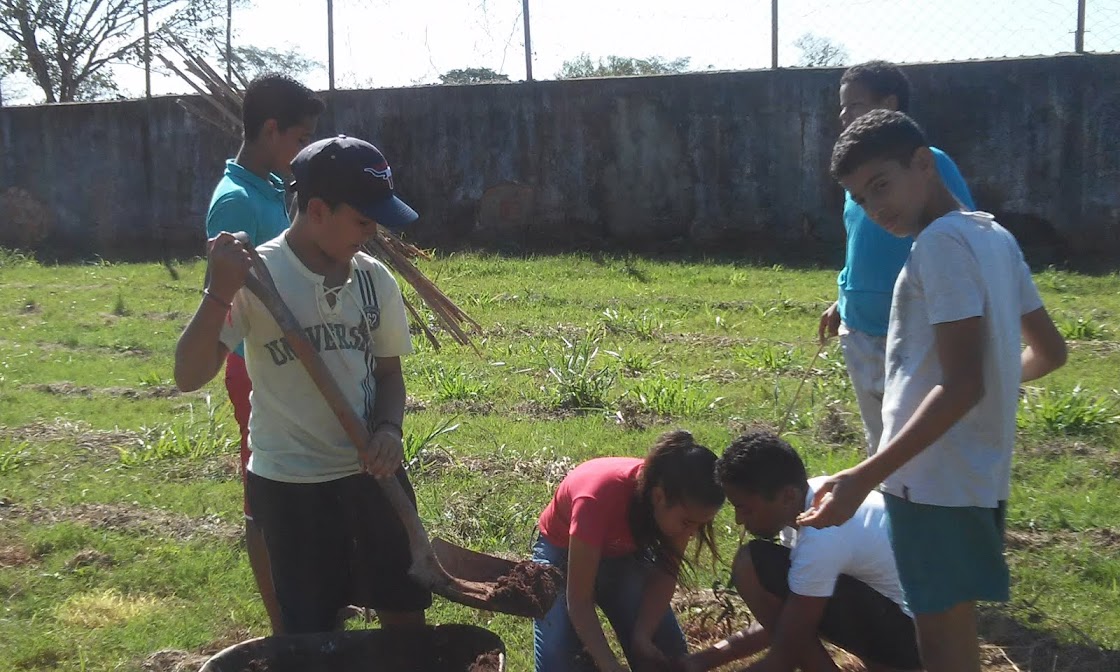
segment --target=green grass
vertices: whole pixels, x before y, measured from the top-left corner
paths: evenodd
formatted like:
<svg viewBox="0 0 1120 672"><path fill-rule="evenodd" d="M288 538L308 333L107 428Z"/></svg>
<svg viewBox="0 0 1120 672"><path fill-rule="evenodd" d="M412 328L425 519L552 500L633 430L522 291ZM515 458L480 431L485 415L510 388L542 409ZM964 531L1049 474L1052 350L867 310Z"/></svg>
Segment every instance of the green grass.
<svg viewBox="0 0 1120 672"><path fill-rule="evenodd" d="M220 378L193 395L169 391L174 343L196 305L204 268L200 263L184 264L176 281L158 264L44 266L25 256L0 250L0 557L24 558L0 570L0 670L139 670L145 657L161 648L199 651L268 632L239 536L241 488L235 469L237 431ZM406 453L428 530L478 550L527 556L536 518L568 468L598 455L641 455L662 430L683 426L716 451L750 423L778 424L802 376L809 375L786 431L814 476L850 466L862 456L857 408L836 346L814 361L817 318L835 292L835 272L574 255L526 259L455 253L424 264L424 270L485 327L477 338L482 356L451 344L438 351L416 337L417 353L403 362L414 409L406 421ZM1061 329L1073 343L1069 365L1024 394L1008 522L1015 597L1051 617L1043 626L1063 640L1086 636L1105 647L1120 648L1120 541L1120 437L1116 371L1120 370L1118 278L1046 270L1036 280ZM502 635L511 654L510 670L531 669L531 626L526 620L479 612L436 599L430 621L477 623ZM726 508L716 521L724 566L699 569L698 587L724 580L739 535Z"/></svg>

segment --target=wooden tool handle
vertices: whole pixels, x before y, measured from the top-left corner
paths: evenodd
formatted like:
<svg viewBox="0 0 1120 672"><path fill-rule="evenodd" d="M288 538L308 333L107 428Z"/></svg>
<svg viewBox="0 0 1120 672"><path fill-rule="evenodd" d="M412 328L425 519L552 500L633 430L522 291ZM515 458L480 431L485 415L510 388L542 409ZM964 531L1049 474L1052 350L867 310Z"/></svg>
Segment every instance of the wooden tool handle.
<svg viewBox="0 0 1120 672"><path fill-rule="evenodd" d="M370 436L365 424L352 407L289 308L272 287L270 277L263 279L251 274L246 282L246 288L256 295L278 324L288 342L339 421L357 450L364 449L368 444ZM415 509L395 474L376 479L406 529L414 562L437 563L429 538Z"/></svg>

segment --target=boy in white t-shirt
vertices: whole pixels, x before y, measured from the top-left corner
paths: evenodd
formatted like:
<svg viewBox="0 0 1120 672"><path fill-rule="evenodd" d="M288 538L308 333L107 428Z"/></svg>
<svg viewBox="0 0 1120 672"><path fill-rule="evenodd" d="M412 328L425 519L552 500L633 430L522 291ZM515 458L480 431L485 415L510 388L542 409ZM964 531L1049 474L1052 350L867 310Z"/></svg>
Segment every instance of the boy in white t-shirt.
<svg viewBox="0 0 1120 672"><path fill-rule="evenodd" d="M1003 554L1004 513L1009 493L1011 457L1015 438L1018 392L1021 382L1038 378L1065 364L1066 345L1047 314L1015 239L987 213L964 212L939 177L931 151L919 126L902 113L877 110L860 117L839 137L832 156L832 172L878 225L895 235L915 237L911 252L894 288L887 344L887 368L883 409L884 433L880 451L857 466L832 476L817 490L812 510L801 517L800 524L821 527L845 523L873 489L882 482L892 542L907 605L916 618L923 665L930 672L979 672L980 666L974 602L1009 600L1009 573Z"/></svg>
<svg viewBox="0 0 1120 672"><path fill-rule="evenodd" d="M889 541L882 495L870 492L851 521L831 529L794 528L797 517L808 508L823 478L807 479L803 461L788 443L769 432L755 431L734 439L717 463L717 475L740 523L756 538L738 551L733 568L734 584L756 619L752 627L687 658L682 666L688 671L713 669L768 648L767 655L746 669L752 671L837 670L821 642L823 638L859 657L870 671L920 669L914 622L902 605L903 595ZM780 534L781 546L770 540Z"/></svg>
<svg viewBox="0 0 1120 672"><path fill-rule="evenodd" d="M356 449L261 301L243 288L251 264L248 252L234 236L224 231L209 241L209 282L198 310L179 340L175 362L175 380L183 391L198 389L216 375L229 350L244 340L246 365L253 384L249 429L248 498L256 520L263 532L285 633L331 631L340 610L349 605L375 608L383 626L421 626L432 595L408 576L410 557L406 532L374 478L397 477L416 505L403 465L402 426L406 392L399 358L412 350L405 309L397 283L384 265L359 250L380 224L397 230L417 219L417 214L395 195L391 172L381 152L365 141L340 136L313 143L300 152L291 164L299 213L290 229L257 249L282 296L353 407L369 424L371 443Z"/></svg>

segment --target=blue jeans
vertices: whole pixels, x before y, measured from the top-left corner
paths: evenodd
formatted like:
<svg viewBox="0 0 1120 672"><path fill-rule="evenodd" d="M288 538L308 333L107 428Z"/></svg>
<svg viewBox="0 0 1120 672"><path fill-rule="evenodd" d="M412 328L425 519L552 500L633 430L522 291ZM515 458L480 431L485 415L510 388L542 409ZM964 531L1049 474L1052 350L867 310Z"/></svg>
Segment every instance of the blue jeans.
<svg viewBox="0 0 1120 672"><path fill-rule="evenodd" d="M631 647L634 629L641 605L646 578L653 568L636 554L601 559L596 577L595 592L596 605L603 611L615 632L631 667L635 664ZM535 672L595 672L596 668L589 655L581 655L585 649L570 621L566 596L562 594L556 600L552 608L543 619L534 620ZM671 660L688 653L685 638L671 609L667 609L653 635L653 644ZM533 561L566 569L568 550L554 545L540 536L533 548Z"/></svg>

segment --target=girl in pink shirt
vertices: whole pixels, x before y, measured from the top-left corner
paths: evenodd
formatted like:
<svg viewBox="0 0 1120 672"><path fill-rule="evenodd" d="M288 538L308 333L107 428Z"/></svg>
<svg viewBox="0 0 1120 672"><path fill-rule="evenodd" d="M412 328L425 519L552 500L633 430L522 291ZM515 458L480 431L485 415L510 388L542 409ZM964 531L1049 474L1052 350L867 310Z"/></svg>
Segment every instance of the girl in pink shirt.
<svg viewBox="0 0 1120 672"><path fill-rule="evenodd" d="M539 518L540 534L534 548L534 560L566 569L568 589L543 619L534 621L535 672L618 672L630 669L615 657L608 644L595 610L600 607L613 627L631 667L674 660L687 653L685 639L669 605L689 541L699 535L701 544L715 554L712 522L725 498L715 476L716 454L695 442L689 431L679 430L662 434L645 459L618 457L597 458L579 465L568 474Z"/></svg>

